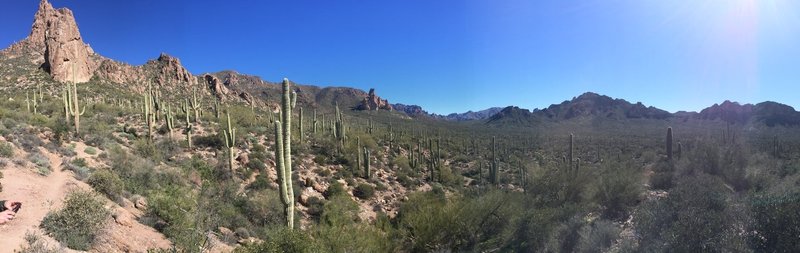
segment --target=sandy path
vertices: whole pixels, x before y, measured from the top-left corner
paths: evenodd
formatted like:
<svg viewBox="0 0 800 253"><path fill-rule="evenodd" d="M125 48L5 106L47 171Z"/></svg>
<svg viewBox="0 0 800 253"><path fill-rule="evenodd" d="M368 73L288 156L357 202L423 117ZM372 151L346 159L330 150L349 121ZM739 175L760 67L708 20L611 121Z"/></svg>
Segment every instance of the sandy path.
<svg viewBox="0 0 800 253"><path fill-rule="evenodd" d="M40 231L39 225L47 213L60 207L67 192L78 187L71 171L61 171L61 158L40 147L42 154L49 159L53 171L47 176L42 176L28 168L22 168L14 166L3 170L4 176L2 180L3 191L0 195L0 199L11 199L20 201L24 204L15 219L8 223L0 226L0 244L6 249L19 249L24 242L24 237L27 231L31 230Z"/></svg>
<svg viewBox="0 0 800 253"><path fill-rule="evenodd" d="M47 176L41 176L31 168L24 168L13 165L3 169L4 178L2 180L3 190L0 194L0 199L11 199L23 202L23 206L16 218L5 225L0 225L0 252L19 250L25 241L24 236L29 230L41 235L45 233L38 226L49 211L60 209L67 194L75 190L91 190L90 186L74 178L74 173L68 170L62 171L62 158L40 147L40 152L49 159L53 171ZM117 214L121 212L129 219L124 226L110 217L106 227L106 231L97 239L94 249L90 252L144 252L148 249L157 248L168 248L172 245L164 236L153 229L135 221L136 215L107 200L107 207ZM89 157L84 152L85 145L80 143L77 157ZM52 239L44 235L44 238L51 245L59 245ZM67 248L65 252L76 252Z"/></svg>

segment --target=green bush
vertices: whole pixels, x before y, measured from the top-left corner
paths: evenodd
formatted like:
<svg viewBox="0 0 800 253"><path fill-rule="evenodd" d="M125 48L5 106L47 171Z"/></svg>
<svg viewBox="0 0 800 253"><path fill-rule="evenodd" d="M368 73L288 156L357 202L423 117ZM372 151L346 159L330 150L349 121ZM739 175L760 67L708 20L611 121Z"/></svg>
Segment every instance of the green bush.
<svg viewBox="0 0 800 253"><path fill-rule="evenodd" d="M337 181L333 181L327 189L325 193L325 196L330 199L331 198L340 195L346 195L346 191L344 187L341 183Z"/></svg>
<svg viewBox="0 0 800 253"><path fill-rule="evenodd" d="M797 242L800 231L800 193L786 193L788 194L761 196L757 196L750 203L752 211L754 223L752 228L755 232L750 235L749 242L753 249L760 252L800 252L800 246Z"/></svg>
<svg viewBox="0 0 800 253"><path fill-rule="evenodd" d="M280 226L275 229L270 230L267 234L267 238L261 243L248 245L234 249L234 253L282 253L286 252L299 253L323 252L310 236L301 230L291 230Z"/></svg>
<svg viewBox="0 0 800 253"><path fill-rule="evenodd" d="M0 143L0 156L3 157L7 158L11 158L14 154L13 146L9 143L7 142L4 142Z"/></svg>
<svg viewBox="0 0 800 253"><path fill-rule="evenodd" d="M371 185L363 183L362 183L355 187L353 191L353 195L359 198L364 199L368 199L374 196L375 188Z"/></svg>
<svg viewBox="0 0 800 253"><path fill-rule="evenodd" d="M97 150L93 147L89 147L85 148L84 152L89 155L95 155L97 154Z"/></svg>
<svg viewBox="0 0 800 253"><path fill-rule="evenodd" d="M321 219L322 223L331 226L341 226L353 224L359 220L358 213L359 215L359 209L357 203L348 196L344 195L338 195L329 199L323 208Z"/></svg>
<svg viewBox="0 0 800 253"><path fill-rule="evenodd" d="M594 196L594 200L605 208L602 213L605 218L616 220L623 220L628 218L628 209L638 203L643 190L641 183L641 174L631 163L619 164L609 162L605 164L603 173L599 178L596 190Z"/></svg>
<svg viewBox="0 0 800 253"><path fill-rule="evenodd" d="M619 236L621 229L612 222L607 220L598 220L580 229L579 234L580 238L575 252L605 252Z"/></svg>
<svg viewBox="0 0 800 253"><path fill-rule="evenodd" d="M51 168L49 159L41 154L37 153L33 153L29 155L30 162L31 161L36 167L37 171L40 175L45 176L49 175L52 171L52 168Z"/></svg>
<svg viewBox="0 0 800 253"><path fill-rule="evenodd" d="M247 168L248 168L255 171L266 171L266 166L261 160L257 159L252 159L246 164Z"/></svg>
<svg viewBox="0 0 800 253"><path fill-rule="evenodd" d="M92 186L96 190L104 194L110 199L117 201L120 199L124 188L124 184L117 174L115 174L109 170L105 169L101 169L96 171L88 178L87 183Z"/></svg>
<svg viewBox="0 0 800 253"><path fill-rule="evenodd" d="M104 202L91 192L85 192L79 191L70 193L67 197L64 206L61 210L49 213L42 221L41 225L43 229L58 241L70 248L78 250L89 250L96 237L102 230L110 213L104 207Z"/></svg>

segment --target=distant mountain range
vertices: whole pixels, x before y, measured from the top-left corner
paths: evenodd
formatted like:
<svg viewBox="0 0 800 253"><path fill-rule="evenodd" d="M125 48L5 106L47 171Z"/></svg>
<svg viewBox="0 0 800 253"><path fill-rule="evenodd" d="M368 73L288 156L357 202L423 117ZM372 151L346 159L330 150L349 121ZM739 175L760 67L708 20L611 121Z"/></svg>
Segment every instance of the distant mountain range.
<svg viewBox="0 0 800 253"><path fill-rule="evenodd" d="M671 118L709 120L719 120L734 124L761 123L767 126L800 126L800 112L795 111L793 107L787 105L769 101L756 104L740 104L736 102L726 101L720 104L715 104L698 112L680 112L672 113L650 106L646 106L639 102L634 104L622 99L614 99L610 97L588 92L570 100L557 104L552 105L544 109L536 109L532 111L513 106L506 107L494 115L488 118L487 123L492 124L529 124L545 120L556 121L587 117L601 117L613 119L647 119L662 120Z"/></svg>
<svg viewBox="0 0 800 253"><path fill-rule="evenodd" d="M416 105L409 105L397 103L398 104L392 104L392 106L395 110L406 113L410 116L417 117L427 117L452 121L458 121L481 120L487 119L499 112L504 108L501 107L494 107L478 111L477 112L469 111L462 113L453 113L446 115L433 114L426 111L420 106Z"/></svg>

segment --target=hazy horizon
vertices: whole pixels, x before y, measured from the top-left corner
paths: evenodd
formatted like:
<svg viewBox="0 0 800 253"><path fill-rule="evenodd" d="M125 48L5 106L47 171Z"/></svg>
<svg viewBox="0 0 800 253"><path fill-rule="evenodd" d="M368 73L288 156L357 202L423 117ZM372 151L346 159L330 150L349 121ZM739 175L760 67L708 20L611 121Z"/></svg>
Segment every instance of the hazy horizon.
<svg viewBox="0 0 800 253"><path fill-rule="evenodd" d="M421 105L428 112L445 115L512 105L528 109L545 108L589 91L674 112L679 111L697 111L725 100L747 103L774 101L796 107L800 104L795 83L800 77L794 67L800 64L800 16L798 3L787 1L696 1L660 2L652 1L580 2L472 1L468 3L415 1L381 3L348 1L336 2L251 3L198 1L140 1L130 2L76 1L51 1L56 8L67 7L73 11L84 40L98 53L113 59L138 65L155 58L162 52L178 57L192 74L232 70L274 81L287 77L299 83L323 86L346 86L367 90L374 87L378 94L392 103ZM28 35L39 0L8 2L0 12L0 45L4 48Z"/></svg>

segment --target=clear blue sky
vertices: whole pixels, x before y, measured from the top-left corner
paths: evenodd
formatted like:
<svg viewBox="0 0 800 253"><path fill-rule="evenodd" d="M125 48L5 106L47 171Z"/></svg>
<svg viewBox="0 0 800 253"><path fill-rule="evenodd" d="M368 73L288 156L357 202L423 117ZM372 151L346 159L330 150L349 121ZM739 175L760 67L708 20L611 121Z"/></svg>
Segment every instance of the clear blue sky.
<svg viewBox="0 0 800 253"><path fill-rule="evenodd" d="M280 1L164 1L52 0L56 7L69 7L74 11L84 39L100 54L134 64L141 64L163 52L177 56L190 71L196 74L232 69L274 81L287 77L297 82L325 86L348 86L366 89L374 87L380 95L394 102L420 105L434 113L460 112L498 106L515 105L525 108L542 108L590 91L655 106L669 111L698 110L727 99L753 103L770 100L800 107L800 2L788 0L690 0L682 1L644 0L557 0L551 1L483 0L322 1L318 0ZM0 48L27 36L38 0L3 1L0 14Z"/></svg>

